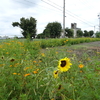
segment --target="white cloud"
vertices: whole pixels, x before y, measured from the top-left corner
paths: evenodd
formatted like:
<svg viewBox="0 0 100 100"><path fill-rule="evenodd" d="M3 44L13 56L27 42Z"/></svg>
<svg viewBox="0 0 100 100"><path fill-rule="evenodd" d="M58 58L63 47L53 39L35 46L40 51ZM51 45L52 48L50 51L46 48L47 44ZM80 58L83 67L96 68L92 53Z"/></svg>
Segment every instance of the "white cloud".
<svg viewBox="0 0 100 100"><path fill-rule="evenodd" d="M62 25L63 21L63 4L63 0L3 0L1 4L0 2L0 35L21 35L21 33L20 28L16 27L12 27L12 22L19 22L22 17L28 18L32 16L33 17L37 20L37 33L42 33L46 25L50 22L57 21L61 23ZM99 21L97 15L99 14L100 10L99 10L100 8L99 3L100 5L100 0L80 0L74 0L76 1L71 0L67 1L65 0L66 2L66 17L65 19L66 27L68 27L70 28L71 23L77 23L77 27L81 28L83 30L94 30L94 27L92 26L96 26L96 30L98 27ZM52 5L54 6L50 6L50 4ZM60 6L57 6L58 4ZM55 5L56 3L57 5ZM46 2L48 3L45 3Z"/></svg>

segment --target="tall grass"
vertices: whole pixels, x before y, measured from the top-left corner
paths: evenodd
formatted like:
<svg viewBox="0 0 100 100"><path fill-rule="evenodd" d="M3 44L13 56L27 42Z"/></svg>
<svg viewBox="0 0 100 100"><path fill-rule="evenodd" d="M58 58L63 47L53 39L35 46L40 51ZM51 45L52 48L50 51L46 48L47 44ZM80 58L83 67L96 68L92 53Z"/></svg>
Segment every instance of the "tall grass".
<svg viewBox="0 0 100 100"><path fill-rule="evenodd" d="M84 42L95 41L100 40L98 39L86 39L85 41L84 37L82 41L82 39L55 39L51 40L33 41L27 41L11 40L6 42L6 41L0 44L0 96L0 100L85 100L99 100L100 98L100 90L99 92L100 84L100 52L92 51L89 53L87 52L79 54L80 53L75 54L74 49L72 50L68 49L68 45ZM63 58L66 57L70 58L72 65L70 69L66 72L63 72L58 75L58 78L54 78L53 74L56 69L57 71L58 61ZM48 48L46 47L62 46L62 45L66 45L62 48ZM45 49L40 49L42 48L47 48Z"/></svg>
<svg viewBox="0 0 100 100"><path fill-rule="evenodd" d="M100 38L73 38L75 39L71 38L65 38L61 39L63 38L59 39L58 38L56 39L44 39L40 41L39 40L41 48L52 47L60 46L67 45L72 45L82 43L86 43L84 42L88 43L89 42L100 41Z"/></svg>

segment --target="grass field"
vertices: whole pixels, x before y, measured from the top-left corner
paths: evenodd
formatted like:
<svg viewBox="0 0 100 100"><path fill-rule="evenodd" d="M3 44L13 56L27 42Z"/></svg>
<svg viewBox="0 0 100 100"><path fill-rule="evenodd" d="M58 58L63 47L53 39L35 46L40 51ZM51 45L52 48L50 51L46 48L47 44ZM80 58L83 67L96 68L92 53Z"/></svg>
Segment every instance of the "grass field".
<svg viewBox="0 0 100 100"><path fill-rule="evenodd" d="M100 41L100 39L88 38L78 38L76 39L51 39L43 40L31 41L27 40L23 41L15 39L16 40L9 40L1 42L0 43L0 100L100 100L100 51L87 49L85 46L81 46L75 45L74 47L74 44L84 43L85 42Z"/></svg>

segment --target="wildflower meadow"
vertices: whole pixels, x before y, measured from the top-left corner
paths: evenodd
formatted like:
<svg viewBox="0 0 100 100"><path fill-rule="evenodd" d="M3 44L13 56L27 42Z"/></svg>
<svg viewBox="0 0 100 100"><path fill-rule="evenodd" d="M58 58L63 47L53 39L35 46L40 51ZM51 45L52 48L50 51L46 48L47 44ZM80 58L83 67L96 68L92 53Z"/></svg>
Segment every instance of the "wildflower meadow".
<svg viewBox="0 0 100 100"><path fill-rule="evenodd" d="M0 100L100 100L100 51L95 50L91 50L85 47L81 47L74 44L78 44L86 42L91 42L100 41L100 38L81 38L69 39L65 38L63 39L49 39L37 40L29 41L31 40L10 39L2 41L0 39Z"/></svg>

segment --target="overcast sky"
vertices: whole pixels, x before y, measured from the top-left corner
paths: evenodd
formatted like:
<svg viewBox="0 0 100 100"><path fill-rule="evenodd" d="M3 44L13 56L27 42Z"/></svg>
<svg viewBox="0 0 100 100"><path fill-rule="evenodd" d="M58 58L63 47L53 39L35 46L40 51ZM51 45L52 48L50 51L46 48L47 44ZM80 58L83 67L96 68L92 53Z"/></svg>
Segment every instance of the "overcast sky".
<svg viewBox="0 0 100 100"><path fill-rule="evenodd" d="M34 17L37 21L37 34L42 33L48 23L51 22L57 21L61 23L63 26L63 0L2 0L2 2L0 4L0 36L17 36L21 36L21 29L17 27L13 27L12 24L12 22L20 22L20 18L24 17L27 18ZM77 27L82 29L83 31L86 30L94 30L94 25L95 27L95 31L98 31L99 29L98 24L99 26L99 20L97 15L100 13L100 0L65 0L66 10L65 27L71 28L71 23L77 23Z"/></svg>

